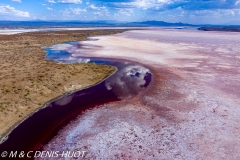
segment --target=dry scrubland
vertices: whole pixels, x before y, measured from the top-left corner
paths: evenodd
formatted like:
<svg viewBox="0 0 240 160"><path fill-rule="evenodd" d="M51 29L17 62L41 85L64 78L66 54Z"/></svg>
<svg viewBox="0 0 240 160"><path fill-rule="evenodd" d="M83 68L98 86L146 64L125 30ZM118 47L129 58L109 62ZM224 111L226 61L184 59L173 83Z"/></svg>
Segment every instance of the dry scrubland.
<svg viewBox="0 0 240 160"><path fill-rule="evenodd" d="M86 64L59 64L55 62L47 60L43 57L47 54L41 48L41 46L49 46L54 44L63 42L83 40L90 36L112 34L124 31L122 30L101 30L97 31L70 31L48 32L27 33L15 35L0 35L0 112L0 137L18 123L31 113L45 104L45 103L70 91L83 88L95 84L115 71L114 67L104 65Z"/></svg>

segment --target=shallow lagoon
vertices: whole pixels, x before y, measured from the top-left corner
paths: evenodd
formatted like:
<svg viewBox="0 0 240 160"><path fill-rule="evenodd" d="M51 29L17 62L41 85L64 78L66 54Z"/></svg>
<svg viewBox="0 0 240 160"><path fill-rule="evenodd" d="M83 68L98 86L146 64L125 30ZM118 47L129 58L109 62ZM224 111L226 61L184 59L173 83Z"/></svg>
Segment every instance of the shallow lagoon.
<svg viewBox="0 0 240 160"><path fill-rule="evenodd" d="M41 109L35 112L20 124L7 136L5 140L0 146L0 151L23 151L40 150L50 140L57 135L59 130L60 130L70 122L84 113L85 111L100 105L115 101L119 101L126 98L130 98L138 94L142 90L148 86L151 80L151 74L149 70L141 65L130 62L111 59L92 58L80 57L72 57L70 53L65 50L67 49L81 47L78 42L70 42L68 43L55 45L44 50L47 52L46 59L57 61L60 63L91 63L111 65L117 67L117 71L115 73L98 84L72 93L69 93L48 103Z"/></svg>

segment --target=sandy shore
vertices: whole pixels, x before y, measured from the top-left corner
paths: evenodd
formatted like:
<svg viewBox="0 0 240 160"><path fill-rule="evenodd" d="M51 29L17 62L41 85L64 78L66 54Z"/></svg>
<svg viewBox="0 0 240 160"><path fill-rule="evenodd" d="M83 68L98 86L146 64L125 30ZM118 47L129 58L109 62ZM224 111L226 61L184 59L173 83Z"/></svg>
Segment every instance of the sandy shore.
<svg viewBox="0 0 240 160"><path fill-rule="evenodd" d="M88 151L84 159L184 159L188 160L207 159L215 160L224 159L240 159L240 130L239 126L240 118L240 82L239 84L240 66L240 33L161 30L141 30L137 31L130 31L111 36L95 37L98 41L81 42L87 47L84 49L72 48L69 51L76 55L85 53L86 56L107 57L130 60L142 63L153 73L153 80L147 90L141 93L136 97L104 105L87 112L67 126L49 144L45 146L44 150L48 151L73 150L81 150ZM97 46L98 50L94 50L94 46ZM121 87L121 80L120 79L118 83ZM87 48L92 48L89 53Z"/></svg>
<svg viewBox="0 0 240 160"><path fill-rule="evenodd" d="M112 34L122 32L122 30L98 30L90 31L87 30L83 31L69 31L47 32L39 32L25 33L14 35L0 35L0 112L0 137L27 116L37 109L43 106L47 102L68 92L86 87L94 84L100 81L115 71L114 67L104 65L86 64L60 64L45 59L44 57L46 54L41 47L44 46L48 46L63 42L83 40L90 36Z"/></svg>

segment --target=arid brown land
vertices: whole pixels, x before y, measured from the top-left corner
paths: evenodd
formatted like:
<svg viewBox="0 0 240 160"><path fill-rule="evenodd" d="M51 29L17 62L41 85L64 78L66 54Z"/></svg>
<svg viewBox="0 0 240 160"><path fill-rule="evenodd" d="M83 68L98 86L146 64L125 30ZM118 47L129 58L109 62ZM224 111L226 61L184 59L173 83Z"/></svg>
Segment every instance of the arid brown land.
<svg viewBox="0 0 240 160"><path fill-rule="evenodd" d="M42 32L26 33L14 35L0 35L0 138L10 130L14 126L21 122L26 117L49 101L66 93L67 92L86 87L95 84L111 74L115 71L114 67L104 65L88 64L60 64L56 62L48 60L44 58L46 54L41 47L44 46L48 46L59 43L73 41L85 40L87 37L101 35L112 34L124 31L124 30L91 30L87 31L69 31L47 32Z"/></svg>

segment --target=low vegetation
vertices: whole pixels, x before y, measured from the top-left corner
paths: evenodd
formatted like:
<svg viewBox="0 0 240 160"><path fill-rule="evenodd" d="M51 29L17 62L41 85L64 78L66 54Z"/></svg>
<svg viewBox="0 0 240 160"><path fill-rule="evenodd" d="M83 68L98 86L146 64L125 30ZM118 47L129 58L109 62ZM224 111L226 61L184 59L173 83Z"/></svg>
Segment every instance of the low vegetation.
<svg viewBox="0 0 240 160"><path fill-rule="evenodd" d="M95 84L111 74L115 71L114 67L104 65L88 64L59 64L44 58L45 54L46 54L41 47L44 46L48 46L62 42L83 40L90 36L94 36L101 35L118 33L124 30L100 30L98 31L69 31L28 33L13 35L0 35L0 112L0 137L12 127L22 120L27 116L37 109L43 106L47 102L52 99L62 95L67 92L83 88Z"/></svg>

